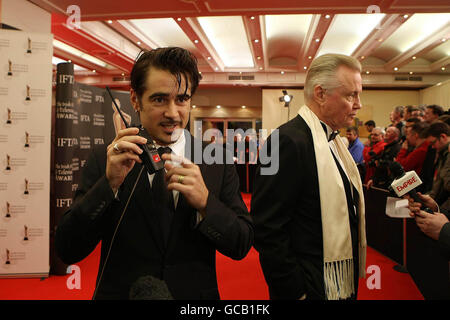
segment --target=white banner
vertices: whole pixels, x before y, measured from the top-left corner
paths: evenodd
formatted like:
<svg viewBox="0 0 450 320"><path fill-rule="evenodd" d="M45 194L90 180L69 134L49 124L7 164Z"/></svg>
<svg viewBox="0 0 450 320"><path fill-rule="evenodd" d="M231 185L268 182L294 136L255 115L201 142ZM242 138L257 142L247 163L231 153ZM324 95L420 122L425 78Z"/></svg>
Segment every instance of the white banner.
<svg viewBox="0 0 450 320"><path fill-rule="evenodd" d="M49 34L38 34L7 30L0 30L0 202L0 277L39 277L48 275L49 271L50 167L51 117L53 36Z"/></svg>

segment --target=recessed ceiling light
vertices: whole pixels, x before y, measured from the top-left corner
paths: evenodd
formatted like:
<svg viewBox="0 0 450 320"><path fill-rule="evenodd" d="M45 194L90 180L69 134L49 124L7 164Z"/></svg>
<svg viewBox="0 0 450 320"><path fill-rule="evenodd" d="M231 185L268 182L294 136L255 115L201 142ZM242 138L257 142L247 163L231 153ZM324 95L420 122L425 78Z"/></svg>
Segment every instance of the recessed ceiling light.
<svg viewBox="0 0 450 320"><path fill-rule="evenodd" d="M259 70L263 70L263 67L259 67Z"/></svg>
<svg viewBox="0 0 450 320"><path fill-rule="evenodd" d="M259 43L259 39L255 39L254 41L255 43Z"/></svg>
<svg viewBox="0 0 450 320"><path fill-rule="evenodd" d="M260 60L262 58L259 56L257 56L257 59Z"/></svg>
<svg viewBox="0 0 450 320"><path fill-rule="evenodd" d="M319 42L321 40L318 38L314 40L317 42Z"/></svg>
<svg viewBox="0 0 450 320"><path fill-rule="evenodd" d="M106 21L110 24L112 24L113 21L111 20Z"/></svg>
<svg viewBox="0 0 450 320"><path fill-rule="evenodd" d="M142 43L139 41L137 41L137 44L140 45Z"/></svg>
<svg viewBox="0 0 450 320"><path fill-rule="evenodd" d="M209 60L211 60L211 57L209 56L206 58Z"/></svg>
<svg viewBox="0 0 450 320"><path fill-rule="evenodd" d="M181 21L182 19L181 18L177 18L177 21Z"/></svg>
<svg viewBox="0 0 450 320"><path fill-rule="evenodd" d="M365 59L365 56L361 56L361 59Z"/></svg>
<svg viewBox="0 0 450 320"><path fill-rule="evenodd" d="M95 73L97 71L95 69L91 71Z"/></svg>
<svg viewBox="0 0 450 320"><path fill-rule="evenodd" d="M250 19L253 20L256 18L253 16L251 16Z"/></svg>
<svg viewBox="0 0 450 320"><path fill-rule="evenodd" d="M307 68L307 66L302 67L304 68L305 71Z"/></svg>
<svg viewBox="0 0 450 320"><path fill-rule="evenodd" d="M415 56L413 56L412 59L414 60L418 57Z"/></svg>
<svg viewBox="0 0 450 320"><path fill-rule="evenodd" d="M216 108L219 109L222 107L219 105L217 105Z"/></svg>
<svg viewBox="0 0 450 320"><path fill-rule="evenodd" d="M240 108L245 109L247 107L244 105Z"/></svg>
<svg viewBox="0 0 450 320"><path fill-rule="evenodd" d="M200 41L196 39L195 41L194 39L194 43L198 43Z"/></svg>
<svg viewBox="0 0 450 320"><path fill-rule="evenodd" d="M405 19L406 19L410 16L406 14L402 17Z"/></svg>
<svg viewBox="0 0 450 320"><path fill-rule="evenodd" d="M442 72L443 71L447 69L444 67L441 68Z"/></svg>
<svg viewBox="0 0 450 320"><path fill-rule="evenodd" d="M216 72L218 70L220 69L217 67L215 67Z"/></svg>
<svg viewBox="0 0 450 320"><path fill-rule="evenodd" d="M199 70L199 74L202 74L201 70L200 72Z"/></svg>
<svg viewBox="0 0 450 320"><path fill-rule="evenodd" d="M125 74L123 73L120 74L123 76L125 76Z"/></svg>
<svg viewBox="0 0 450 320"><path fill-rule="evenodd" d="M394 67L394 70L397 71L398 69L398 67Z"/></svg>
<svg viewBox="0 0 450 320"><path fill-rule="evenodd" d="M68 62L71 63L72 62L69 58Z"/></svg>
<svg viewBox="0 0 450 320"><path fill-rule="evenodd" d="M329 17L331 16L327 14L325 17L327 19L331 18Z"/></svg>
<svg viewBox="0 0 450 320"><path fill-rule="evenodd" d="M382 42L383 40L383 38L379 38L378 41L378 42Z"/></svg>
<svg viewBox="0 0 450 320"><path fill-rule="evenodd" d="M445 38L442 38L441 41L444 42L448 39Z"/></svg>
<svg viewBox="0 0 450 320"><path fill-rule="evenodd" d="M439 86L443 83L440 82L435 85L438 86Z"/></svg>
<svg viewBox="0 0 450 320"><path fill-rule="evenodd" d="M366 74L370 74L370 71L366 71Z"/></svg>
<svg viewBox="0 0 450 320"><path fill-rule="evenodd" d="M196 105L193 105L192 108L196 108Z"/></svg>
<svg viewBox="0 0 450 320"><path fill-rule="evenodd" d="M308 59L312 59L312 56L308 56Z"/></svg>
<svg viewBox="0 0 450 320"><path fill-rule="evenodd" d="M414 73L412 71L408 73L411 75Z"/></svg>
<svg viewBox="0 0 450 320"><path fill-rule="evenodd" d="M284 74L286 72L282 71L281 70L281 74Z"/></svg>

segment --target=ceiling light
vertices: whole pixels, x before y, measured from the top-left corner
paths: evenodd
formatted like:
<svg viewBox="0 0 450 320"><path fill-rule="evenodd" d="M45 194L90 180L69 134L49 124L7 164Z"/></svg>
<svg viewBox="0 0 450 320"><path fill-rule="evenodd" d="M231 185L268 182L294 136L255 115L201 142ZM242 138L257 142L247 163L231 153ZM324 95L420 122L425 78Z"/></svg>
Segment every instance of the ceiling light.
<svg viewBox="0 0 450 320"><path fill-rule="evenodd" d="M181 18L177 18L177 21L181 21L183 19Z"/></svg>
<svg viewBox="0 0 450 320"><path fill-rule="evenodd" d="M211 60L211 57L209 56L206 58L209 60Z"/></svg>
<svg viewBox="0 0 450 320"><path fill-rule="evenodd" d="M94 73L97 71L95 69L91 71Z"/></svg>
<svg viewBox="0 0 450 320"><path fill-rule="evenodd" d="M198 44L196 43L200 42L196 39L195 41L194 39L194 43Z"/></svg>
<svg viewBox="0 0 450 320"><path fill-rule="evenodd" d="M259 40L257 39L254 40L255 43L259 43Z"/></svg>
<svg viewBox="0 0 450 320"><path fill-rule="evenodd" d="M56 40L53 40L53 46L66 52L70 53L90 62L105 68L108 66L106 63L101 60L83 52L60 41Z"/></svg>
<svg viewBox="0 0 450 320"><path fill-rule="evenodd" d="M365 59L365 56L361 56L361 59Z"/></svg>
<svg viewBox="0 0 450 320"><path fill-rule="evenodd" d="M394 67L394 70L397 71L398 69L398 67Z"/></svg>
<svg viewBox="0 0 450 320"><path fill-rule="evenodd" d="M247 107L244 105L240 108L245 109Z"/></svg>
<svg viewBox="0 0 450 320"><path fill-rule="evenodd" d="M442 72L443 71L447 69L444 67L441 68Z"/></svg>
<svg viewBox="0 0 450 320"><path fill-rule="evenodd" d="M320 40L318 37L316 40L315 38L315 42L319 42Z"/></svg>
<svg viewBox="0 0 450 320"><path fill-rule="evenodd" d="M327 14L325 17L327 19L331 18L329 17L331 16Z"/></svg>
<svg viewBox="0 0 450 320"><path fill-rule="evenodd" d="M402 17L405 19L406 19L410 16L406 14Z"/></svg>
<svg viewBox="0 0 450 320"><path fill-rule="evenodd" d="M370 74L370 71L366 71L366 74Z"/></svg>
<svg viewBox="0 0 450 320"><path fill-rule="evenodd" d="M199 70L199 74L202 74L201 70L200 72Z"/></svg>
<svg viewBox="0 0 450 320"><path fill-rule="evenodd" d="M256 18L253 16L251 16L250 19L253 20Z"/></svg>
<svg viewBox="0 0 450 320"><path fill-rule="evenodd" d="M284 71L279 72L282 74L284 74Z"/></svg>
<svg viewBox="0 0 450 320"><path fill-rule="evenodd" d="M219 105L217 105L216 108L219 109L222 107Z"/></svg>
<svg viewBox="0 0 450 320"><path fill-rule="evenodd" d="M415 60L416 58L416 56L413 56L412 59Z"/></svg>
<svg viewBox="0 0 450 320"><path fill-rule="evenodd" d="M106 21L110 24L112 24L113 21L111 20Z"/></svg>
<svg viewBox="0 0 450 320"><path fill-rule="evenodd" d="M262 58L259 56L256 58L259 60Z"/></svg>
<svg viewBox="0 0 450 320"><path fill-rule="evenodd" d="M435 85L438 86L439 86L443 83L440 82Z"/></svg>
<svg viewBox="0 0 450 320"><path fill-rule="evenodd" d="M414 73L412 71L408 73L411 75Z"/></svg>
<svg viewBox="0 0 450 320"><path fill-rule="evenodd" d="M192 108L196 108L196 105L193 105Z"/></svg>
<svg viewBox="0 0 450 320"><path fill-rule="evenodd" d="M217 67L215 67L215 70L218 71L220 69Z"/></svg>
<svg viewBox="0 0 450 320"><path fill-rule="evenodd" d="M69 58L68 62L71 63L72 62Z"/></svg>
<svg viewBox="0 0 450 320"><path fill-rule="evenodd" d="M312 56L308 56L308 59L312 59Z"/></svg>
<svg viewBox="0 0 450 320"><path fill-rule="evenodd" d="M448 39L445 38L442 38L441 41L444 42Z"/></svg>
<svg viewBox="0 0 450 320"><path fill-rule="evenodd" d="M307 68L307 66L302 67L304 68L305 71Z"/></svg>
<svg viewBox="0 0 450 320"><path fill-rule="evenodd" d="M263 70L263 67L259 67L259 70Z"/></svg>
<svg viewBox="0 0 450 320"><path fill-rule="evenodd" d="M139 41L137 41L137 44L140 45L142 43Z"/></svg>
<svg viewBox="0 0 450 320"><path fill-rule="evenodd" d="M378 42L382 42L383 40L383 38L379 38L378 41Z"/></svg>

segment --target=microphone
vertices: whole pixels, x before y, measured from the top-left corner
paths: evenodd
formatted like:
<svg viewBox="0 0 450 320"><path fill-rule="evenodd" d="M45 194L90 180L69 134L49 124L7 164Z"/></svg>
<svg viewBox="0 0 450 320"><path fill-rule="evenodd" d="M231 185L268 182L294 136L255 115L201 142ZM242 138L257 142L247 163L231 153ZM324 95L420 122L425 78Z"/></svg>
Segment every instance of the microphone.
<svg viewBox="0 0 450 320"><path fill-rule="evenodd" d="M143 151L139 156L143 163L149 174L152 174L164 168L164 163L160 157L156 147L152 139L148 133L143 126L138 126L139 130L138 135L143 137L147 139L147 144L137 144ZM109 94L115 107L122 119L126 127L127 128L131 127L127 123L110 90L108 86L106 86L107 91Z"/></svg>
<svg viewBox="0 0 450 320"><path fill-rule="evenodd" d="M395 192L395 193L399 198L406 194L410 195L414 200L414 201L422 204L422 210L423 210L429 213L433 213L431 209L427 207L420 198L415 189L423 183L415 171L411 171L405 172L403 168L400 163L394 161L390 164L389 168L394 177L396 177L394 181L391 183L390 190Z"/></svg>
<svg viewBox="0 0 450 320"><path fill-rule="evenodd" d="M174 300L165 282L159 279L152 276L142 276L135 281L130 288L129 297L130 300Z"/></svg>

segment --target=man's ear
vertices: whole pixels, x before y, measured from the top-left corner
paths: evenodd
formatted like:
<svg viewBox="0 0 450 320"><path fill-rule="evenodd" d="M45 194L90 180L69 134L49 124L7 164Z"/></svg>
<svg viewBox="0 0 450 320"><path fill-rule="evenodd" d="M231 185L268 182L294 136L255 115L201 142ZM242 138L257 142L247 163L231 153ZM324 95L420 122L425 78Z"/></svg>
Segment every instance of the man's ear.
<svg viewBox="0 0 450 320"><path fill-rule="evenodd" d="M325 91L320 85L316 85L314 88L313 95L313 100L317 102L320 106L321 105L324 103L325 99Z"/></svg>
<svg viewBox="0 0 450 320"><path fill-rule="evenodd" d="M132 89L130 89L130 100L134 110L136 111L134 112L139 112L140 110L139 99L137 93Z"/></svg>

